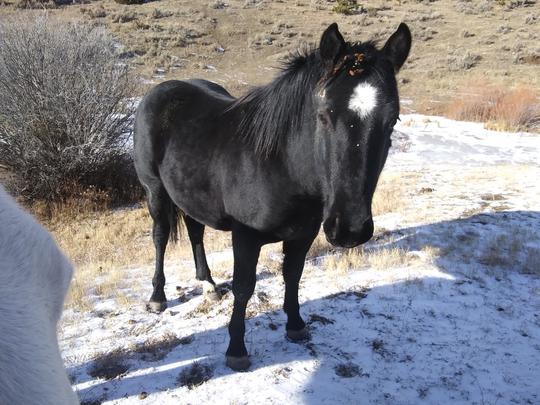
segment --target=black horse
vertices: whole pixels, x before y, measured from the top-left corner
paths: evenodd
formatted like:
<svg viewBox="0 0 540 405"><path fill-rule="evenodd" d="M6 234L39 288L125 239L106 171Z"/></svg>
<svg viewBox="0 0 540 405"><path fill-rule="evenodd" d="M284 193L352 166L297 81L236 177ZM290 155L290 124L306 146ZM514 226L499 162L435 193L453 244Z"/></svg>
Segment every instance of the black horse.
<svg viewBox="0 0 540 405"><path fill-rule="evenodd" d="M236 370L246 370L250 364L244 342L246 306L255 289L256 267L261 245L283 240L285 290L284 309L287 315L286 334L292 340L305 340L309 336L299 312L298 289L306 255L322 224L328 241L335 246L353 247L368 241L373 233L371 205L373 195L391 143L390 136L399 114L399 99L395 75L407 58L411 44L411 33L403 23L380 50L371 43L346 43L334 22L323 33L319 48L300 53L289 60L280 75L267 85L255 88L239 99L233 98L222 86L203 80L168 81L158 85L145 96L138 108L135 127L135 164L139 178L147 193L149 210L154 222L153 237L156 249L156 264L152 295L147 308L158 312L165 309L163 259L168 239L176 237L179 213L184 218L194 254L197 278L216 291L205 257L203 238L205 225L232 233L234 260L233 284L234 306L229 329L230 341L227 353L227 365Z"/></svg>

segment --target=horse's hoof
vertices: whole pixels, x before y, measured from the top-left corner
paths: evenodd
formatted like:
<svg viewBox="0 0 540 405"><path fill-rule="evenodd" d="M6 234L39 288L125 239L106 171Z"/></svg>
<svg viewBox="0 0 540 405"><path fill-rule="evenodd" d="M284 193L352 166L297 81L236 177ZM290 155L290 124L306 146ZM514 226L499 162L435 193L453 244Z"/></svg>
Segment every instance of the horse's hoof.
<svg viewBox="0 0 540 405"><path fill-rule="evenodd" d="M251 363L248 356L243 356L239 357L229 356L227 354L226 359L226 365L230 368L235 371L245 371L250 367Z"/></svg>
<svg viewBox="0 0 540 405"><path fill-rule="evenodd" d="M203 281L203 294L205 299L211 302L218 302L220 301L222 297L215 285L207 281Z"/></svg>
<svg viewBox="0 0 540 405"><path fill-rule="evenodd" d="M222 297L220 293L217 291L209 291L204 293L204 299L210 302L215 303L216 303L220 301Z"/></svg>
<svg viewBox="0 0 540 405"><path fill-rule="evenodd" d="M155 313L160 313L164 311L167 307L167 303L165 302L159 302L151 301L146 304L146 309L148 312Z"/></svg>
<svg viewBox="0 0 540 405"><path fill-rule="evenodd" d="M297 331L293 330L288 330L286 331L286 335L289 340L293 342L297 342L308 341L310 338L310 334L307 328L301 328L303 329Z"/></svg>

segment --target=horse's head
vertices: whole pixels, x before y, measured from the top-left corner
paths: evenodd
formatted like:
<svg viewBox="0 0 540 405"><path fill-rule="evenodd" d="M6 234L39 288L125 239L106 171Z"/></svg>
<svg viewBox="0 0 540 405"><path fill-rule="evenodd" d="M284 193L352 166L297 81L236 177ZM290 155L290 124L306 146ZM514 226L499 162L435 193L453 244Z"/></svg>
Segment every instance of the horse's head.
<svg viewBox="0 0 540 405"><path fill-rule="evenodd" d="M329 242L336 246L353 247L366 242L372 237L374 227L371 206L378 179L386 160L391 143L390 136L399 114L399 99L395 75L407 58L411 44L411 35L407 26L402 23L380 51L370 44L346 44L335 23L323 33L320 44L320 55L327 74L319 84L314 98L317 115L316 140L324 201L324 231Z"/></svg>

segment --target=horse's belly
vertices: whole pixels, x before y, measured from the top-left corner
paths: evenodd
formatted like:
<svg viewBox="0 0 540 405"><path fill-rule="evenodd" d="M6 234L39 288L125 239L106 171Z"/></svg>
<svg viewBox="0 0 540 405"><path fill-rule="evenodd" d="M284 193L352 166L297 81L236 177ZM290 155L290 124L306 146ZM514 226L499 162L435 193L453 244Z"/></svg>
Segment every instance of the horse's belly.
<svg viewBox="0 0 540 405"><path fill-rule="evenodd" d="M320 226L322 218L322 210L317 202L279 201L274 200L270 203L265 203L252 206L245 205L243 210L240 210L231 215L235 220L260 232L275 240L288 240L301 239L312 235L314 229Z"/></svg>

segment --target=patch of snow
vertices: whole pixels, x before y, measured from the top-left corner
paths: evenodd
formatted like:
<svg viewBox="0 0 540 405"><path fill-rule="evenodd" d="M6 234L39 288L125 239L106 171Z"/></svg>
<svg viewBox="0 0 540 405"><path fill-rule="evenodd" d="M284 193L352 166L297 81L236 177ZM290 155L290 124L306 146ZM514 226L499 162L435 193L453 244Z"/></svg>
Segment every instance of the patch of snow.
<svg viewBox="0 0 540 405"><path fill-rule="evenodd" d="M313 335L309 343L295 344L284 339L286 318L281 309L284 289L281 277L260 269L255 293L250 302L246 324L246 343L253 365L247 373L236 373L225 367L224 355L228 342L227 326L232 308L232 295L229 290L220 301L201 314L203 302L200 285L194 278L194 265L190 274L177 273L178 263L166 262L168 308L161 316L145 312L144 303L151 293L152 266L125 270L126 285L132 286L140 305L117 308L110 299L97 304L92 312L65 311L60 345L81 401L99 400L106 404L266 403L271 404L296 403L317 404L335 403L446 404L540 403L540 182L540 136L486 131L481 124L458 122L438 117L404 114L395 129L399 139L384 171L404 178L412 173L417 180L405 191L409 203L403 209L375 217L379 236L363 247L368 253L395 247L407 251L406 260L380 270L364 264L344 272L325 269L326 258L346 252L331 248L308 258L300 289L301 312ZM91 376L96 360L119 349L126 371L109 380ZM196 387L181 386L179 376L197 362L208 367L212 375ZM231 250L208 253L210 267L232 259ZM180 340L171 348L159 340L171 334ZM280 253L271 253L271 260L281 260ZM178 297L177 284L186 293Z"/></svg>

